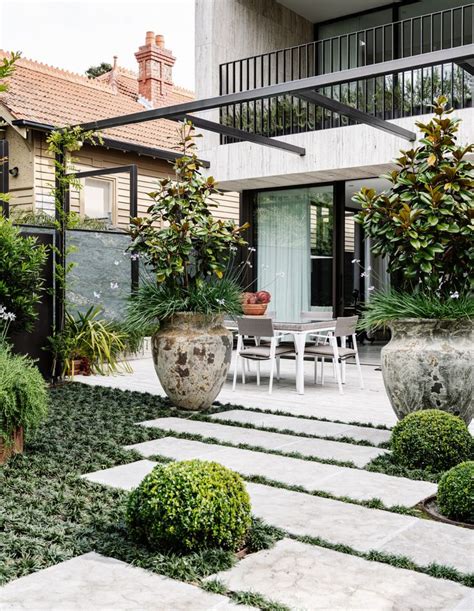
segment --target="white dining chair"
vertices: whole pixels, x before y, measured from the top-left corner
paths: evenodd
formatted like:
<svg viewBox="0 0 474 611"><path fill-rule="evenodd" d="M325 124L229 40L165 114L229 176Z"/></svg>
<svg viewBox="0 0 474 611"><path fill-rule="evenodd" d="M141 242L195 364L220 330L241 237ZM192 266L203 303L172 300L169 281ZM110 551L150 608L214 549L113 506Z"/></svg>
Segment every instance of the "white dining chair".
<svg viewBox="0 0 474 611"><path fill-rule="evenodd" d="M279 364L280 356L293 350L291 347L277 345L277 338L273 326L272 318L259 316L260 317L246 317L237 319L238 330L237 349L234 367L233 386L233 392L236 388L239 362L242 360L242 383L245 384L245 361L255 361L257 365L257 385L260 385L260 363L263 361L270 361L270 367L269 394L273 393L272 392L275 364L277 368L277 375L279 378ZM244 345L244 337L253 337L258 343L261 338L270 339L270 344L263 344L252 346Z"/></svg>
<svg viewBox="0 0 474 611"><path fill-rule="evenodd" d="M333 313L329 310L317 310L313 311L301 311L300 316L301 320L316 321L333 320ZM331 331L327 331L320 334L313 335L309 335L309 340L314 344L328 344ZM321 360L321 379L324 380L324 371L325 357L316 355L314 357L314 384L317 384L317 374L319 357ZM336 376L335 367L333 367L333 372L335 378Z"/></svg>
<svg viewBox="0 0 474 611"><path fill-rule="evenodd" d="M337 318L334 332L329 337L329 344L307 346L305 349L305 356L323 357L321 377L321 383L324 384L324 358L331 358L334 366L337 381L340 394L344 394L342 385L345 380L343 365L347 359L354 358L358 369L360 380L360 389L364 388L362 373L357 346L356 329L358 316L342 317ZM345 344L348 337L352 337L352 348L347 348ZM338 339L340 340L342 346L338 346Z"/></svg>

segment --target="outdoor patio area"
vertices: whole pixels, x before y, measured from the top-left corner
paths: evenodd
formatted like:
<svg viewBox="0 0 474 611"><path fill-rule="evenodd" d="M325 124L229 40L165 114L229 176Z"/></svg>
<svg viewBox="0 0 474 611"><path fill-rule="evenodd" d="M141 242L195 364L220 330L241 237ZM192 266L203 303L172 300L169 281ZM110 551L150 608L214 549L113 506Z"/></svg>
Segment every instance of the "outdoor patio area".
<svg viewBox="0 0 474 611"><path fill-rule="evenodd" d="M113 16L103 0L60 2L5 0L10 49L0 51L0 611L474 611L473 215L474 205L474 3L424 0L312 2L308 0L162 0L121 4Z"/></svg>
<svg viewBox="0 0 474 611"><path fill-rule="evenodd" d="M246 373L246 384L241 383L240 369L236 391L232 393L233 361L227 377L227 381L217 399L220 404L237 404L245 407L284 412L297 416L305 416L347 422L361 422L392 427L397 421L385 392L379 364L381 349L370 346L362 346L360 350L362 363L369 361L375 364L362 366L365 388L360 390L356 368L353 364L347 363L347 378L344 395L339 395L336 381L333 375L330 362L325 364L326 373L323 387L319 382L314 385L314 364L309 361L305 361L305 395L298 395L295 386L295 361L291 359L281 359L281 381L275 380L272 395L268 394L268 384L269 364L264 362L261 366L262 375L260 387L256 382L256 366L252 363L250 373ZM110 376L77 376L75 380L88 384L150 393L165 396L154 369L153 361L151 357L129 361L134 372Z"/></svg>

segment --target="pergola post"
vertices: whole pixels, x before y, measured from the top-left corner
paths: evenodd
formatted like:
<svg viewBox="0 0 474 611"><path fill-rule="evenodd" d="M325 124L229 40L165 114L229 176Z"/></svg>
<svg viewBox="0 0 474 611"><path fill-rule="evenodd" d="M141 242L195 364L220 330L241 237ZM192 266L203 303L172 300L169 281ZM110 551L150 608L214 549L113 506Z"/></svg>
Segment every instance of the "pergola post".
<svg viewBox="0 0 474 611"><path fill-rule="evenodd" d="M9 171L8 152L9 152L7 140L0 140L0 195L8 195L9 191ZM9 218L10 209L8 199L1 198L0 202L2 214L5 218Z"/></svg>
<svg viewBox="0 0 474 611"><path fill-rule="evenodd" d="M70 209L70 196L69 183L67 182L65 169L66 153L63 145L61 143L61 151L55 155L55 231L54 292L55 296L54 305L54 323L55 335L64 331L66 318L66 280L67 252L66 237L67 221ZM52 375L55 380L59 378L62 370L62 363L57 361L55 365L55 370Z"/></svg>

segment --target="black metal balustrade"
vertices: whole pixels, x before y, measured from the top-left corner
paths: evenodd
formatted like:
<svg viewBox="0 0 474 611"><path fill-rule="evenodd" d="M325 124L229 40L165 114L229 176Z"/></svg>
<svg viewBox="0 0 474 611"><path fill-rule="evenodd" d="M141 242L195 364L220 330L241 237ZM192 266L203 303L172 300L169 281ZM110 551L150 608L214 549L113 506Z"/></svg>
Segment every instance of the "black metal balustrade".
<svg viewBox="0 0 474 611"><path fill-rule="evenodd" d="M327 39L225 63L220 66L220 95L229 94L328 73L474 43L473 28L474 3L454 8ZM446 95L454 108L472 107L474 76L460 66L449 63L346 83L320 89L320 93L382 119L392 119L429 112L433 99L440 95ZM270 137L352 124L348 118L293 96L279 96L231 105L220 110L220 123ZM226 137L223 142L234 141Z"/></svg>

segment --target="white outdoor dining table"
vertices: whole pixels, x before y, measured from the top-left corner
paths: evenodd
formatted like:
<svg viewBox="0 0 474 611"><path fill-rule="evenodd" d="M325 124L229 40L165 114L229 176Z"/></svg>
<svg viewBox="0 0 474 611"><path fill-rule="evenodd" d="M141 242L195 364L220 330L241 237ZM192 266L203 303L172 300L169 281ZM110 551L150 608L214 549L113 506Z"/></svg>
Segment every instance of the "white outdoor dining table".
<svg viewBox="0 0 474 611"><path fill-rule="evenodd" d="M298 394L304 394L304 350L308 335L330 331L334 331L336 320L312 321L305 320L304 322L286 322L274 321L273 324L274 331L281 335L285 334L292 335L294 340L296 356L296 389ZM226 320L224 324L230 330L237 331L237 325L236 321L230 320Z"/></svg>

